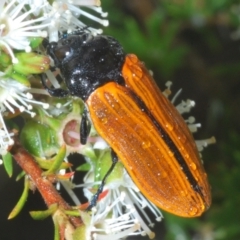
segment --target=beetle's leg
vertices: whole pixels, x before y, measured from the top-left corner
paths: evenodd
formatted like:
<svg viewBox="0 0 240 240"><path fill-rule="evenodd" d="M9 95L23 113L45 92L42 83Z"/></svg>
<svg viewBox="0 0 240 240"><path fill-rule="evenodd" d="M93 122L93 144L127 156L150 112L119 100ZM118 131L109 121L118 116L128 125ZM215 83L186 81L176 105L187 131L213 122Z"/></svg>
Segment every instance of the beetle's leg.
<svg viewBox="0 0 240 240"><path fill-rule="evenodd" d="M46 49L48 56L49 54L54 62L55 66L55 67L59 67L61 64L61 63L57 57L56 56L54 52L55 49L57 45L57 42L49 42L48 39L44 38L46 39L43 39L42 43L43 47Z"/></svg>
<svg viewBox="0 0 240 240"><path fill-rule="evenodd" d="M116 154L113 150L112 148L111 150L112 164L108 171L107 172L102 180L101 184L91 200L89 205L87 209L87 210L91 210L91 208L95 206L97 202L99 195L102 193L103 189L104 186L107 178L113 170L118 161L118 158Z"/></svg>
<svg viewBox="0 0 240 240"><path fill-rule="evenodd" d="M87 110L85 107L82 115L82 117L80 127L80 143L84 145L86 144L87 140L88 137L90 132L91 126L91 124L87 116Z"/></svg>
<svg viewBox="0 0 240 240"><path fill-rule="evenodd" d="M56 97L61 97L59 98L65 97L69 95L69 92L66 90L59 88L52 89L47 86L46 81L46 75L44 74L42 74L40 75L42 84L46 90L47 90L50 95Z"/></svg>

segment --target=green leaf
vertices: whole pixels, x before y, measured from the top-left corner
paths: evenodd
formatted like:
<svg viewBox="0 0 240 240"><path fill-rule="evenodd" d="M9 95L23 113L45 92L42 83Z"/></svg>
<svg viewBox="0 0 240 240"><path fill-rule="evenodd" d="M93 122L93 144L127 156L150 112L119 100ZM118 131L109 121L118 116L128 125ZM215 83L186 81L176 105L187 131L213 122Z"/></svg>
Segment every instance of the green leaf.
<svg viewBox="0 0 240 240"><path fill-rule="evenodd" d="M112 164L112 160L111 151L109 150L104 151L99 157L97 163L96 161L95 174L95 181L100 181L103 179L110 168ZM114 181L117 179L122 179L124 168L122 163L120 162L118 162L111 173L109 175L106 181L108 183L112 182L110 181Z"/></svg>
<svg viewBox="0 0 240 240"><path fill-rule="evenodd" d="M24 177L26 173L24 172L26 171L22 171L17 175L16 180L17 181L18 181L23 177Z"/></svg>
<svg viewBox="0 0 240 240"><path fill-rule="evenodd" d="M76 168L77 171L86 171L84 172L89 171L90 171L91 167L90 163L85 163L81 165Z"/></svg>
<svg viewBox="0 0 240 240"><path fill-rule="evenodd" d="M59 226L56 220L56 223L54 220L54 240L60 240L60 233L59 230L60 232Z"/></svg>
<svg viewBox="0 0 240 240"><path fill-rule="evenodd" d="M35 220L42 220L52 215L58 208L58 204L56 203L57 204L52 204L47 210L41 211L31 211L30 213L31 217Z"/></svg>
<svg viewBox="0 0 240 240"><path fill-rule="evenodd" d="M27 177L25 179L24 185L24 189L22 194L19 200L16 205L11 212L8 217L8 219L12 219L17 216L22 209L27 199L28 195L29 185L29 181Z"/></svg>
<svg viewBox="0 0 240 240"><path fill-rule="evenodd" d="M25 125L22 130L20 136L20 140L23 145L32 155L40 157L45 157L50 156L53 154L55 154L59 147L57 146L56 139L56 134L53 129L47 126L33 120L29 120Z"/></svg>
<svg viewBox="0 0 240 240"><path fill-rule="evenodd" d="M43 39L44 38L38 37L32 37L34 38L30 38L30 44L31 48L35 49L36 48L42 43Z"/></svg>
<svg viewBox="0 0 240 240"><path fill-rule="evenodd" d="M35 157L36 160L40 167L44 169L48 169L47 170L51 168L55 160L54 158L52 159L44 159L37 157ZM68 162L62 162L59 168L60 169L66 169L72 166L72 164Z"/></svg>
<svg viewBox="0 0 240 240"><path fill-rule="evenodd" d="M58 171L61 167L62 161L63 163L64 158L66 155L66 145L62 145L62 146L59 151L57 155L53 158L53 162L51 166L48 171L44 172L43 174L45 175L52 174Z"/></svg>
<svg viewBox="0 0 240 240"><path fill-rule="evenodd" d="M9 177L11 177L13 172L12 157L10 153L5 154L7 155L2 156L3 160L4 167Z"/></svg>
<svg viewBox="0 0 240 240"><path fill-rule="evenodd" d="M70 216L79 217L80 215L80 214L79 210L65 210L64 212L68 215Z"/></svg>

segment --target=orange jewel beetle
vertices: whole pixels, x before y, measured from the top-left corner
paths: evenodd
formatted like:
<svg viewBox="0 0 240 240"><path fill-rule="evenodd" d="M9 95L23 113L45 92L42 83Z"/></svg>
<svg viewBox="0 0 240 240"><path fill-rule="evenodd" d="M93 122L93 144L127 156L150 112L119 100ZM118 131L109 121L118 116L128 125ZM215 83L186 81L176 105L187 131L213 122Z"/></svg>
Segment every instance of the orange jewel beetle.
<svg viewBox="0 0 240 240"><path fill-rule="evenodd" d="M68 90L48 88L44 78L41 79L44 86L52 96L63 97L70 95L81 98L85 103L85 109L82 117L80 129L80 140L82 144L86 143L91 124L93 124L98 133L109 145L112 150L112 165L105 177L97 193L91 202L91 206L93 206L102 190L105 180L119 159L122 163L141 192L158 207L179 216L188 217L200 216L211 204L211 196L207 176L201 163L198 151L192 136L182 117L171 103L161 92L144 64L138 60L137 56L131 54L125 55L121 46L113 37L101 35L94 36L89 33L79 31L62 37L58 42L44 43L48 53L60 70Z"/></svg>

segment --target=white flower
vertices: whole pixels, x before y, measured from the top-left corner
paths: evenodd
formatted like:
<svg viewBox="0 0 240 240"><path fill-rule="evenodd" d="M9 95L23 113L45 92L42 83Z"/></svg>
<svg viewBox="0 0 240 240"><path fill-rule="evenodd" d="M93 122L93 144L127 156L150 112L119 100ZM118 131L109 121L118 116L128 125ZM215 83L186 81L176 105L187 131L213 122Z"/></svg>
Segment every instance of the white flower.
<svg viewBox="0 0 240 240"><path fill-rule="evenodd" d="M83 28L87 26L79 19L79 17L84 17L99 23L104 26L108 26L108 21L95 16L89 12L82 9L78 6L84 7L99 14L102 18L108 15L102 11L99 0L61 0L53 1L51 5L47 0L31 1L33 0L5 0L0 2L0 47L5 50L10 54L13 63L17 63L18 61L14 54L13 49L20 50L24 50L27 52L31 52L30 42L29 37L47 37L47 32L49 35L49 41L58 41L59 32L67 31L70 32L79 28ZM102 30L89 27L86 29L96 34L102 32ZM26 8L26 4L31 9Z"/></svg>
<svg viewBox="0 0 240 240"><path fill-rule="evenodd" d="M6 0L5 1L1 1L0 6L0 47L7 50L11 57L13 63L17 63L19 61L14 57L13 49L21 50L25 50L26 52L30 52L31 50L30 44L29 37L46 37L46 31L40 31L48 25L39 24L45 19L42 17L31 19L31 15L35 11L40 9L43 5L38 7L37 9L33 9L27 10L25 5L27 2L23 0L18 2L15 0L10 1Z"/></svg>
<svg viewBox="0 0 240 240"><path fill-rule="evenodd" d="M104 185L103 192L100 194L98 204L93 208L93 212L91 222L88 224L89 236L92 235L94 239L114 240L121 239L128 236L135 235L147 235L151 239L155 238L155 233L151 231L151 227L154 225L145 212L146 208L150 209L155 216L156 221L161 221L162 217L160 210L143 196L131 179L126 171L123 167L120 167L121 174L115 174L114 179ZM101 184L101 182L94 182L93 178L95 170L93 166L92 168L86 175L84 179L84 184L79 185L75 185L75 187L84 187L84 194L90 201L94 195L91 190L92 186Z"/></svg>
<svg viewBox="0 0 240 240"><path fill-rule="evenodd" d="M10 112L14 114L17 110L21 112L26 112L32 116L33 118L36 114L30 110L32 110L32 105L30 104L35 104L40 105L44 108L48 108L49 104L44 103L36 101L32 99L33 95L26 91L29 89L25 86L14 80L10 79L6 79L0 78L0 104L1 112L8 110ZM0 72L0 76L1 78L4 74Z"/></svg>
<svg viewBox="0 0 240 240"><path fill-rule="evenodd" d="M3 115L7 115L10 111L13 115L16 111L25 112L29 114L33 117L35 116L35 113L31 111L32 109L32 104L40 105L44 108L48 108L49 104L44 103L33 100L31 94L27 92L28 88L12 79L5 79L3 78L4 74L0 71L0 155L2 155L6 154L6 149L7 151L8 146L13 144L13 139L12 141L11 137L13 133L9 134L4 122Z"/></svg>
<svg viewBox="0 0 240 240"><path fill-rule="evenodd" d="M195 102L192 100L188 100L190 99L187 100L182 102L176 106L175 106L178 111L181 115L185 113L188 113L191 109L191 108L195 106ZM210 144L214 144L216 141L217 140L213 137L210 138L202 140L195 140L198 150L200 153L202 151L204 147L208 146ZM201 127L201 124L199 123L195 123L195 118L192 116L189 117L189 118L185 120L185 121L189 128L192 133L193 133L197 131L197 129ZM164 90L163 94L168 98L171 93L171 92L170 88L172 84L170 81L166 83L167 90ZM171 101L174 104L175 101L181 92L181 90L179 90L173 97Z"/></svg>
<svg viewBox="0 0 240 240"><path fill-rule="evenodd" d="M14 142L11 137L14 134L9 134L9 133L6 126L2 116L0 113L0 155L5 155L7 152L8 147L12 145ZM1 104L0 106L0 111L1 109Z"/></svg>
<svg viewBox="0 0 240 240"><path fill-rule="evenodd" d="M93 239L98 240L115 240L122 239L128 236L133 235L141 235L141 224L137 219L133 217L136 213L138 215L136 208L132 206L131 200L130 202L131 204L125 206L127 207L126 211L116 215L114 214L114 210L115 210L121 206L121 203L127 203L126 198L127 197L124 192L120 192L122 193L115 198L109 204L103 205L103 208L100 208L98 204L97 207L93 209L92 217L90 222L87 226L88 231L86 236L89 240L89 236L93 236ZM154 234L151 234L151 238L154 237Z"/></svg>
<svg viewBox="0 0 240 240"><path fill-rule="evenodd" d="M57 41L59 37L59 32L63 33L64 31L71 32L77 29L87 27L79 18L84 17L99 23L104 26L108 26L108 20L102 19L93 15L87 11L83 10L82 7L84 7L99 14L102 18L107 16L107 14L103 12L100 6L100 1L96 1L92 0L88 1L84 0L57 0L52 2L52 4L46 3L42 10L43 10L43 15L45 19L43 23L49 25L48 29L49 41ZM100 29L96 29L89 27L86 28L93 33L97 34L103 31Z"/></svg>

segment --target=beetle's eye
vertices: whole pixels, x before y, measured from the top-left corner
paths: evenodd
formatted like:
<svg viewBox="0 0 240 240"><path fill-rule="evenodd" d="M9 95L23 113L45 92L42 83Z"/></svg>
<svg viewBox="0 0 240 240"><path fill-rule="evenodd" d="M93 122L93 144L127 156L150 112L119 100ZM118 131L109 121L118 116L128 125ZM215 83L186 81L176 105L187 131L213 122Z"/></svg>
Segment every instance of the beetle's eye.
<svg viewBox="0 0 240 240"><path fill-rule="evenodd" d="M70 47L66 45L67 46L62 46L61 48L57 49L56 50L54 53L56 57L59 61L63 61L65 57L66 57L70 54L71 50L71 49Z"/></svg>

